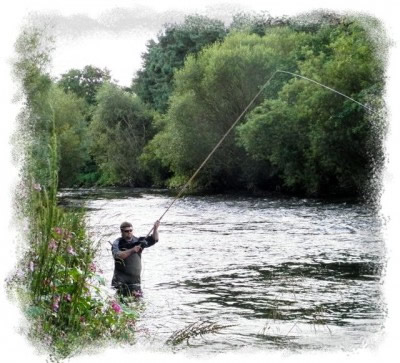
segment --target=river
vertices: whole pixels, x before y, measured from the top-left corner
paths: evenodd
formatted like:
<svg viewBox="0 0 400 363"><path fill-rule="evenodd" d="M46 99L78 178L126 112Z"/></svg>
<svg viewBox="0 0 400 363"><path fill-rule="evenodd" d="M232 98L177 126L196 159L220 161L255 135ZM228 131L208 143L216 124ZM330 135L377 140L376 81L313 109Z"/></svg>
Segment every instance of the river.
<svg viewBox="0 0 400 363"><path fill-rule="evenodd" d="M142 311L138 324L136 347L156 351L182 351L198 356L242 350L268 350L287 349L291 351L330 350L353 351L364 347L377 345L381 339L385 320L385 304L381 292L385 262L385 246L382 234L382 222L370 207L362 204L347 202L326 202L320 200L279 197L258 197L239 195L215 195L211 196L188 196L177 201L162 220L159 243L143 252L142 287L145 295L141 301ZM97 190L62 190L61 199L69 205L86 207L88 224L92 239L102 241L98 261L102 268L108 285L111 281L113 266L109 242L119 237L119 224L126 220L133 222L135 236L146 235L174 197L165 191L132 189L101 189ZM195 337L174 346L165 343L173 333L200 322L212 322L226 327L217 332Z"/></svg>

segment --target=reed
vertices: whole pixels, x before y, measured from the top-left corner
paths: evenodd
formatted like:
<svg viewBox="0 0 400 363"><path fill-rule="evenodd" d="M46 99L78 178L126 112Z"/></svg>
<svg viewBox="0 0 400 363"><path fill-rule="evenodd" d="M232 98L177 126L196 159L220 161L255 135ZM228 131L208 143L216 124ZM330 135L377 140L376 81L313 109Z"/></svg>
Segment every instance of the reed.
<svg viewBox="0 0 400 363"><path fill-rule="evenodd" d="M212 333L214 334L225 328L230 327L234 325L220 325L215 322L209 321L197 321L180 330L175 331L167 340L166 343L172 345L177 345L185 341L189 344L189 340L194 337L201 337L206 334Z"/></svg>

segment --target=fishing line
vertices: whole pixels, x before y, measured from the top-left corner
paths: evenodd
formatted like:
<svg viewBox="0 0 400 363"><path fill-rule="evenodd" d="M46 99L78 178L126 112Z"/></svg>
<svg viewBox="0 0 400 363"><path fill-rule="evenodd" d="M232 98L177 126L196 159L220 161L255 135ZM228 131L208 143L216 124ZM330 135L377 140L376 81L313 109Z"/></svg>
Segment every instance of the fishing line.
<svg viewBox="0 0 400 363"><path fill-rule="evenodd" d="M323 87L340 95L356 103L371 112L376 112L373 109L365 105L346 95L336 90L321 83L304 76L294 73L286 71L278 70L274 73L279 73L277 72L289 74L307 80Z"/></svg>
<svg viewBox="0 0 400 363"><path fill-rule="evenodd" d="M268 80L264 84L258 92L238 117L228 130L222 137L205 159L175 197L158 220L159 222L162 219L176 201L176 200L180 198L183 193L188 186L194 179L199 172L222 143L224 140L236 125L266 87L272 79L277 73L282 73L287 74L307 80L327 89L340 95L356 103L371 112L375 112L373 109L342 93L334 89L314 80L304 76L294 73L287 71L280 70L276 70ZM149 232L146 237L147 238L153 230L154 225Z"/></svg>

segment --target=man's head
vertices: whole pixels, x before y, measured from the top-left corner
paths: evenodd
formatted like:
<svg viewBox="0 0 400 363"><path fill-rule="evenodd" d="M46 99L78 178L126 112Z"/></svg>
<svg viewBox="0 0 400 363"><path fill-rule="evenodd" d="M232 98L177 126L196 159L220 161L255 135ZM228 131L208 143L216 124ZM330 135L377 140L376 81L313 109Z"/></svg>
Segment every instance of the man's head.
<svg viewBox="0 0 400 363"><path fill-rule="evenodd" d="M128 240L132 239L133 235L133 227L131 223L127 222L123 222L120 226L121 233L123 238L127 240Z"/></svg>

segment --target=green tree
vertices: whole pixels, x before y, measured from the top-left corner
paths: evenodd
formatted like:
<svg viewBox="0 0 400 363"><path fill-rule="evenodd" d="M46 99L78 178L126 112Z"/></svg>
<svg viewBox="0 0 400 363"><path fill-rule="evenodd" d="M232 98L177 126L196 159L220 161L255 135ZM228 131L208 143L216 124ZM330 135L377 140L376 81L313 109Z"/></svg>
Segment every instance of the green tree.
<svg viewBox="0 0 400 363"><path fill-rule="evenodd" d="M90 123L92 119L92 115L96 106L96 96L98 91L105 82L109 82L111 79L110 71L107 69L101 69L87 64L83 69L71 69L66 73L61 75L58 84L66 93L75 95L86 102L86 107L84 111L86 121ZM88 185L94 185L99 180L101 173L96 162L90 154L88 159L85 158L85 164L80 168L81 172L77 177L79 181L79 184Z"/></svg>
<svg viewBox="0 0 400 363"><path fill-rule="evenodd" d="M296 63L296 54L307 41L309 36L302 33L297 33L287 28L273 28L263 37L236 32L225 38L224 42L212 45L195 56L188 57L183 68L175 74L176 87L171 99L171 104L165 118L165 127L151 142L146 150L151 150L153 157L159 158L163 166L168 166L174 174L171 184L182 184L195 170L234 121L242 112L263 84L278 68L293 69ZM246 156L244 150L236 145L234 135L227 138L213 157L209 160L197 181L198 186L208 188L236 188L244 186L250 176L256 173L248 171L254 167L254 162ZM268 97L273 90L282 86L282 79L275 79L265 96Z"/></svg>
<svg viewBox="0 0 400 363"><path fill-rule="evenodd" d="M147 103L160 112L165 112L168 106L169 97L173 89L173 78L175 71L179 69L183 66L185 58L190 54L197 54L200 50L206 46L221 40L226 36L226 30L224 24L220 21L211 19L207 17L195 15L197 16L187 16L183 24L167 24L165 30L157 36L157 41L151 40L147 45L147 50L143 55L143 69L138 72L136 77L133 81L132 89L140 96L143 101Z"/></svg>
<svg viewBox="0 0 400 363"><path fill-rule="evenodd" d="M229 32L236 31L244 32L257 35L264 36L269 28L273 27L277 27L286 25L290 23L290 18L284 16L282 17L273 17L267 12L253 13L239 12L233 16L233 19L229 27Z"/></svg>
<svg viewBox="0 0 400 363"><path fill-rule="evenodd" d="M333 92L302 79L291 79L279 93L277 99L267 100L250 115L247 123L239 127L239 140L253 158L268 161L273 165L289 190L306 193L310 195L341 194L351 195L360 194L371 175L373 165L372 161L381 159L382 151L378 140L373 138L373 125L371 117L361 106ZM353 19L336 27L325 27L320 29L321 34L316 34L312 43L302 49L306 57L298 62L299 73L331 87L363 103L375 102L382 97L384 75L382 63L367 30ZM323 46L315 43L315 39L330 39Z"/></svg>
<svg viewBox="0 0 400 363"><path fill-rule="evenodd" d="M32 178L34 182L44 185L50 180L48 167L50 138L54 117L52 108L48 100L52 82L48 69L50 64L54 41L47 31L46 27L34 27L27 26L22 31L15 44L16 54L13 71L21 86L21 97L24 107L19 117L18 132L13 136L14 154L23 164L23 178Z"/></svg>
<svg viewBox="0 0 400 363"><path fill-rule="evenodd" d="M107 184L128 185L132 186L143 185L146 181L146 176L140 166L139 157L148 140L153 136L152 119L152 115L143 104L138 97L123 90L115 84L105 83L98 92L97 97L97 106L90 125L91 151L102 172L102 183Z"/></svg>
<svg viewBox="0 0 400 363"><path fill-rule="evenodd" d="M50 93L49 98L50 103L54 112L55 123L58 145L59 183L61 187L72 186L79 182L78 178L81 170L89 159L88 148L88 127L85 118L86 105L84 100L79 98L73 93L65 93L59 86L53 86Z"/></svg>
<svg viewBox="0 0 400 363"><path fill-rule="evenodd" d="M84 98L89 105L95 105L96 101L96 94L99 88L106 82L110 81L111 77L110 75L110 71L106 69L102 69L89 65L80 70L78 69L72 69L66 73L62 74L58 84L63 88L66 93L71 92L75 93L79 97Z"/></svg>

